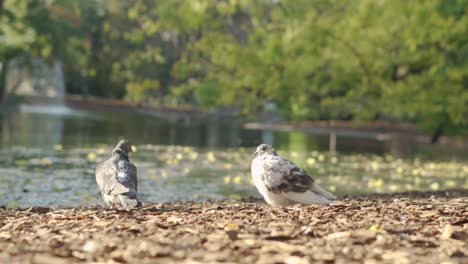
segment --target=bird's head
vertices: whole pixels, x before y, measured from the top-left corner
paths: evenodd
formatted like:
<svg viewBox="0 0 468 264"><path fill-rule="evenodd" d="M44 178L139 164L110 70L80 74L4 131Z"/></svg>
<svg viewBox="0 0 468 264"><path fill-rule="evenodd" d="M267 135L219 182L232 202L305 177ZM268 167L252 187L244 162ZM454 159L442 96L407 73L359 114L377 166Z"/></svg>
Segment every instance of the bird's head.
<svg viewBox="0 0 468 264"><path fill-rule="evenodd" d="M127 140L120 140L116 147L115 146L115 150L120 150L127 154L131 152L134 152L133 147Z"/></svg>
<svg viewBox="0 0 468 264"><path fill-rule="evenodd" d="M265 154L272 155L277 155L275 149L270 145L266 144L262 144L258 146L253 156L254 157L260 156Z"/></svg>

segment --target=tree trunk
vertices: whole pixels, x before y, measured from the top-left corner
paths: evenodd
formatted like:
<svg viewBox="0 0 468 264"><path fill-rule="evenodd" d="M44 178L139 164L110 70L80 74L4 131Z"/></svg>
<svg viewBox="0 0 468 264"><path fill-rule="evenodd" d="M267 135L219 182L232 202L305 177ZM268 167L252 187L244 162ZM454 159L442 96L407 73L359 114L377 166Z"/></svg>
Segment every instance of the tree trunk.
<svg viewBox="0 0 468 264"><path fill-rule="evenodd" d="M2 15L3 11L4 0L0 0L0 17Z"/></svg>
<svg viewBox="0 0 468 264"><path fill-rule="evenodd" d="M444 125L442 124L440 124L437 128L433 134L431 138L431 144L433 144L437 143L440 138L440 136L442 136L444 128Z"/></svg>
<svg viewBox="0 0 468 264"><path fill-rule="evenodd" d="M4 61L2 62L0 62L1 63L5 63L5 64L1 65L0 72L0 102L1 102L5 99L4 96L4 92L6 84L6 64L8 62ZM3 0L0 0L1 1Z"/></svg>
<svg viewBox="0 0 468 264"><path fill-rule="evenodd" d="M6 76L6 69L7 61L3 59L5 58L0 58L0 63L3 65L0 65L0 102L3 101L4 97L3 93L4 93L5 84ZM3 13L4 0L0 0L0 19Z"/></svg>

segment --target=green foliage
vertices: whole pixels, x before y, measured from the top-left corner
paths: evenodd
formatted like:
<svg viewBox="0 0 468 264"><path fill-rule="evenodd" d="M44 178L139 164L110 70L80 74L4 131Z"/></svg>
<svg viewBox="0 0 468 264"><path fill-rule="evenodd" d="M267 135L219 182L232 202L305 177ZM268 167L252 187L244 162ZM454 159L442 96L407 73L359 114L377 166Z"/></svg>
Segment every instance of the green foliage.
<svg viewBox="0 0 468 264"><path fill-rule="evenodd" d="M207 81L200 85L195 91L195 95L198 100L203 107L213 107L217 105L217 101L218 99L221 95L221 91L220 87L217 83L213 81L207 80Z"/></svg>
<svg viewBox="0 0 468 264"><path fill-rule="evenodd" d="M325 119L410 121L429 131L442 131L446 133L466 133L468 126L468 8L468 0L429 0L425 1L381 0L340 1L336 0L256 1L237 0L173 1L130 0L88 1L57 0L53 1L29 1L6 0L0 19L0 33L5 40L0 45L0 58L17 56L19 51L49 59L61 59L65 65L69 92L121 98L148 104L193 104L205 107L237 106L250 116L262 110L265 102L276 102L285 118L291 120L316 120Z"/></svg>
<svg viewBox="0 0 468 264"><path fill-rule="evenodd" d="M127 93L126 97L131 101L138 102L146 102L155 97L155 92L158 91L159 85L160 85L158 80L153 80L145 79L144 81L140 82L131 82L127 83L126 87Z"/></svg>
<svg viewBox="0 0 468 264"><path fill-rule="evenodd" d="M7 65L11 59L22 56L31 44L35 42L37 38L36 32L26 23L27 17L27 7L30 1L10 0L2 1L2 6L0 6L0 86L0 98L2 97L3 93Z"/></svg>

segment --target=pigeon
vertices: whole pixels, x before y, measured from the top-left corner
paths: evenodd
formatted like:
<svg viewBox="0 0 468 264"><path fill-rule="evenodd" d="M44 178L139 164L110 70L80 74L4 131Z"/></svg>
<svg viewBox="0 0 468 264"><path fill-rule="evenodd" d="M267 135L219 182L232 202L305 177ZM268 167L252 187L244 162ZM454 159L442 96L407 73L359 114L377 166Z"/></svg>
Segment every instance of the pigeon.
<svg viewBox="0 0 468 264"><path fill-rule="evenodd" d="M137 199L137 168L129 161L128 153L133 152L132 147L127 140L121 140L106 159L97 165L95 173L96 181L98 185L103 199L106 205L113 207L132 208L141 206L141 202Z"/></svg>
<svg viewBox="0 0 468 264"><path fill-rule="evenodd" d="M257 147L252 163L251 170L254 184L268 204L276 207L281 206L286 206L298 203L308 204L312 203L317 204L330 204L332 200L337 198L317 184L305 171L301 169L288 159L278 155L273 147L267 144L262 144Z"/></svg>

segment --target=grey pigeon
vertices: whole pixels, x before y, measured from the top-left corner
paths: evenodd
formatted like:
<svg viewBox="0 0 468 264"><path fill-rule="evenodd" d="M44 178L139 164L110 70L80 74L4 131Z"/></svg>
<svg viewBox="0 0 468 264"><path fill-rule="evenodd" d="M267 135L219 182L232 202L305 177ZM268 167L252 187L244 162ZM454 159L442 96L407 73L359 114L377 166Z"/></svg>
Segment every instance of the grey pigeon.
<svg viewBox="0 0 468 264"><path fill-rule="evenodd" d="M137 168L130 162L128 154L133 151L130 143L126 140L121 140L106 159L97 165L95 173L97 183L101 192L103 199L108 206L116 207L131 208L141 206L141 202L137 198Z"/></svg>
<svg viewBox="0 0 468 264"><path fill-rule="evenodd" d="M287 206L296 203L302 203L307 204L311 203L320 204L330 204L332 199L336 199L336 197L321 187L304 171L295 165L294 163L283 157L278 155L273 147L267 144L262 144L257 147L252 163L251 170L254 183L258 190L262 195L268 204L275 206Z"/></svg>

